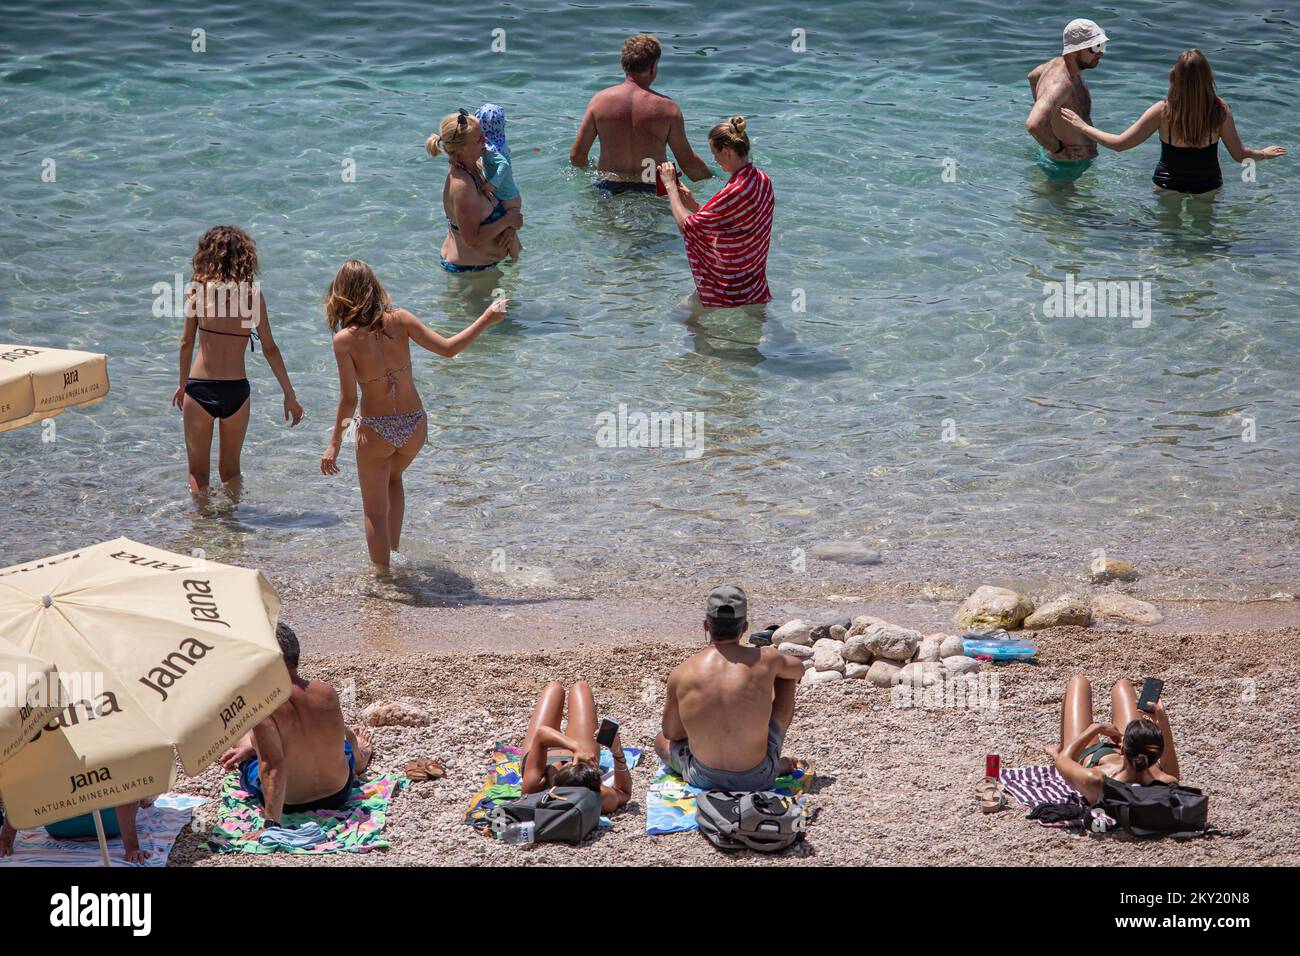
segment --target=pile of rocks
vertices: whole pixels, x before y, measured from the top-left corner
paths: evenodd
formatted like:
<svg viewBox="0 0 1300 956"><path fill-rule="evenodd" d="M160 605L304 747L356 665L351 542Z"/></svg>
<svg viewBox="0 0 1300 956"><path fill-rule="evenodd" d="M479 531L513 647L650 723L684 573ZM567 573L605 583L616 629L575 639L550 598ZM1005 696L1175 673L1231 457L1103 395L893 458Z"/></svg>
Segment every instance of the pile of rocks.
<svg viewBox="0 0 1300 956"><path fill-rule="evenodd" d="M902 684L920 687L929 686L947 677L968 674L979 670L980 662L964 656L961 638L957 635L937 634L923 636L920 632L888 623L869 614L820 624L799 619L788 622L773 634L772 642L780 652L801 660L805 668L803 683L813 684L843 679L862 679L883 689Z"/></svg>

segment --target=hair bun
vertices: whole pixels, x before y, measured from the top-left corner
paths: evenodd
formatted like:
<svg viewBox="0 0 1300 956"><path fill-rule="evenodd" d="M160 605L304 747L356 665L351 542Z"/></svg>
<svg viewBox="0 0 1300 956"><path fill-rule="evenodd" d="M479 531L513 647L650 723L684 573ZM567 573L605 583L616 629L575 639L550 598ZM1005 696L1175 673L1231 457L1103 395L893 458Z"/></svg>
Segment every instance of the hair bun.
<svg viewBox="0 0 1300 956"><path fill-rule="evenodd" d="M437 157L441 152L441 139L439 133L433 133L427 139L425 145L426 150L430 156Z"/></svg>
<svg viewBox="0 0 1300 956"><path fill-rule="evenodd" d="M734 116L730 118L729 123L733 130L738 134L743 134L746 127L746 119L742 116Z"/></svg>

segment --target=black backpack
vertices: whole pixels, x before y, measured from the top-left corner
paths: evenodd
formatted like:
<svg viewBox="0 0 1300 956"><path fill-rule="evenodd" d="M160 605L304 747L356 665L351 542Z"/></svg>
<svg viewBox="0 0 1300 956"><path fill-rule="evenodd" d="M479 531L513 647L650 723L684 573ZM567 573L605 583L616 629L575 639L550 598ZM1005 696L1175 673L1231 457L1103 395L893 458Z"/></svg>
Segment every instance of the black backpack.
<svg viewBox="0 0 1300 956"><path fill-rule="evenodd" d="M512 801L496 805L487 812L485 819L490 829L501 832L512 822L534 822L533 843L558 842L579 843L595 829L599 821L601 808L601 795L587 788L575 787L556 787L524 796Z"/></svg>
<svg viewBox="0 0 1300 956"><path fill-rule="evenodd" d="M779 852L804 839L807 819L806 811L796 798L773 792L751 792L707 791L698 795L696 817L700 832L717 848L730 851L748 848L760 852Z"/></svg>
<svg viewBox="0 0 1300 956"><path fill-rule="evenodd" d="M1174 835L1202 835L1207 829L1208 799L1200 790L1175 783L1129 784L1104 777L1102 783L1102 796L1097 806L1114 819L1119 827L1138 837Z"/></svg>

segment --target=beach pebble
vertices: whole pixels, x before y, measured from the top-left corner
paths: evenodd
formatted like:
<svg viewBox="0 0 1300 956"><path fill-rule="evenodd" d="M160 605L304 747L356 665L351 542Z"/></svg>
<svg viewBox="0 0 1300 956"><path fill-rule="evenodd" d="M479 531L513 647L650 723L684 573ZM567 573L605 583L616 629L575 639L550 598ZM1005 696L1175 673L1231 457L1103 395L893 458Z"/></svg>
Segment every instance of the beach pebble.
<svg viewBox="0 0 1300 956"><path fill-rule="evenodd" d="M1112 581L1131 581L1136 580L1138 576L1134 568L1129 562L1100 555L1091 562L1088 569L1091 583L1104 583Z"/></svg>
<svg viewBox="0 0 1300 956"><path fill-rule="evenodd" d="M408 727L427 726L432 722L430 714L421 706L413 702L404 700L381 700L372 703L364 709L362 716L365 723L373 727L395 726Z"/></svg>
<svg viewBox="0 0 1300 956"><path fill-rule="evenodd" d="M802 619L795 619L781 626L773 635L773 644L777 645L788 643L811 646L813 642L812 631L815 625Z"/></svg>
<svg viewBox="0 0 1300 956"><path fill-rule="evenodd" d="M844 674L837 670L818 670L814 668L806 670L801 682L804 684L816 684L823 683L844 678Z"/></svg>
<svg viewBox="0 0 1300 956"><path fill-rule="evenodd" d="M814 668L814 663L811 657L804 659L800 661L805 671L807 671Z"/></svg>
<svg viewBox="0 0 1300 956"><path fill-rule="evenodd" d="M1023 621L1023 627L1027 629L1040 629L1049 627L1070 625L1087 626L1092 621L1092 611L1087 603L1072 595L1065 595L1037 609Z"/></svg>
<svg viewBox="0 0 1300 956"><path fill-rule="evenodd" d="M843 645L839 642L828 640L821 640L814 645L812 658L815 668L820 671L845 671L846 663L840 652Z"/></svg>
<svg viewBox="0 0 1300 956"><path fill-rule="evenodd" d="M918 647L915 660L919 661L930 662L940 661L941 655L941 636L937 637L925 637Z"/></svg>
<svg viewBox="0 0 1300 956"><path fill-rule="evenodd" d="M865 635L860 634L849 637L845 642L841 654L847 662L866 664L871 662L872 654Z"/></svg>
<svg viewBox="0 0 1300 956"><path fill-rule="evenodd" d="M1120 593L1104 592L1093 596L1091 606L1093 616L1100 619L1144 625L1152 625L1160 623L1163 619L1162 613L1152 604Z"/></svg>
<svg viewBox="0 0 1300 956"><path fill-rule="evenodd" d="M870 670L870 665L859 663L847 663L844 672L845 677L849 679L862 679L866 678Z"/></svg>
<svg viewBox="0 0 1300 956"><path fill-rule="evenodd" d="M813 545L807 554L814 559L848 564L863 565L879 564L882 560L880 553L858 542L826 542Z"/></svg>
<svg viewBox="0 0 1300 956"><path fill-rule="evenodd" d="M962 626L974 629L989 630L1001 628L1010 629L1018 627L1024 619L1034 612L1034 606L1032 600L1019 592L1005 588L983 585L971 594L954 615L954 620Z"/></svg>
<svg viewBox="0 0 1300 956"><path fill-rule="evenodd" d="M880 660L872 663L869 668L866 677L869 683L877 687L888 688L894 683L894 677L902 670L899 665L889 661Z"/></svg>
<svg viewBox="0 0 1300 956"><path fill-rule="evenodd" d="M893 683L915 687L923 687L930 686L943 679L944 671L944 666L940 664L931 662L914 662L906 665L894 675Z"/></svg>
<svg viewBox="0 0 1300 956"><path fill-rule="evenodd" d="M943 659L964 654L964 645L963 640L960 635L950 635L944 637L940 645L940 658Z"/></svg>
<svg viewBox="0 0 1300 956"><path fill-rule="evenodd" d="M902 662L909 661L915 653L921 641L921 635L917 631L890 624L875 624L868 628L866 635L867 646L873 657Z"/></svg>
<svg viewBox="0 0 1300 956"><path fill-rule="evenodd" d="M835 624L830 627L829 633L830 638L841 642L845 640L849 627L841 624Z"/></svg>
<svg viewBox="0 0 1300 956"><path fill-rule="evenodd" d="M972 673L977 673L980 669L980 661L964 656L954 656L943 659L942 665L946 674L950 676L957 676Z"/></svg>
<svg viewBox="0 0 1300 956"><path fill-rule="evenodd" d="M801 659L811 658L813 655L813 648L809 646L788 642L778 645L777 649L780 653Z"/></svg>

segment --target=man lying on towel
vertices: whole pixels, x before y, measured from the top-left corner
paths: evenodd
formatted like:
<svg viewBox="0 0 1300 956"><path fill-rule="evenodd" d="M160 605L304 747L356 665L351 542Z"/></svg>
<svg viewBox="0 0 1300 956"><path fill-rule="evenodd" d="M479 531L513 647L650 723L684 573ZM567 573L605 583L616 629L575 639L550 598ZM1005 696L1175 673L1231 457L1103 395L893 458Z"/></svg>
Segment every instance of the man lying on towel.
<svg viewBox="0 0 1300 956"><path fill-rule="evenodd" d="M298 674L300 643L290 627L280 622L275 633L293 685L288 699L220 758L223 768L239 771L241 787L263 803L267 827L279 827L282 814L337 809L348 803L358 775L368 767L373 748L371 736L363 727L354 732L345 725L339 699L332 687L321 680L306 680Z"/></svg>
<svg viewBox="0 0 1300 956"><path fill-rule="evenodd" d="M801 662L770 647L741 646L740 639L747 627L747 598L740 586L728 584L714 589L708 596L704 626L711 645L670 672L661 732L655 742L661 760L689 785L702 789L746 792L770 790L777 778L792 771L793 759L780 755L785 735L793 718L795 687L805 672Z"/></svg>

